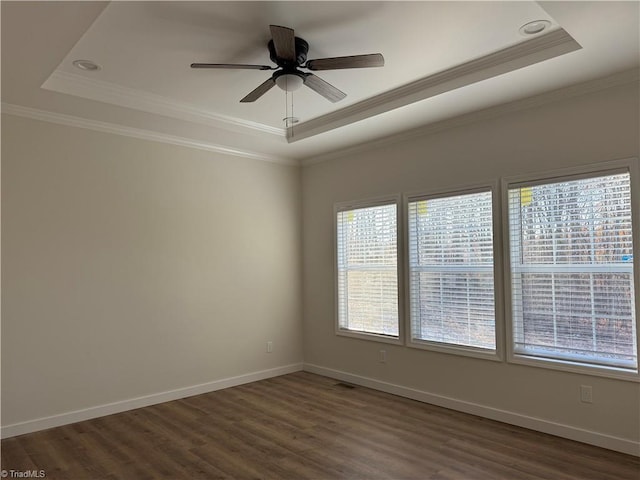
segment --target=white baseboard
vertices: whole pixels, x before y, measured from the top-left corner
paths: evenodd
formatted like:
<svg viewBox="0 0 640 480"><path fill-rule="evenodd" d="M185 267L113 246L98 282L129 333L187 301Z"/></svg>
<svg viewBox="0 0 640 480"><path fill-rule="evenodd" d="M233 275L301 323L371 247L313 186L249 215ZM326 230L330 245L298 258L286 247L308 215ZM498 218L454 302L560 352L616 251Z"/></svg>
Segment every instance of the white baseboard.
<svg viewBox="0 0 640 480"><path fill-rule="evenodd" d="M255 372L196 385L125 400L97 406L3 426L0 428L1 438L6 438L55 427L130 410L210 392L299 371L303 368L303 364L294 364Z"/></svg>
<svg viewBox="0 0 640 480"><path fill-rule="evenodd" d="M640 457L640 443L625 439L554 422L509 411L499 409L406 387L316 365L305 363L303 370L313 373L415 400L463 412L549 434Z"/></svg>

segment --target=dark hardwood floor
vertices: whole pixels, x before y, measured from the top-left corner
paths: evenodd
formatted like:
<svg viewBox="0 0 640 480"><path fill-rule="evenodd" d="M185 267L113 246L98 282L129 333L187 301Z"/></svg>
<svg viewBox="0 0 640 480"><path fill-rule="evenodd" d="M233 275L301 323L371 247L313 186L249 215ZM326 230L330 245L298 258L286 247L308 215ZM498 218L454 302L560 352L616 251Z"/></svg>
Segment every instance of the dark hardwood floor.
<svg viewBox="0 0 640 480"><path fill-rule="evenodd" d="M2 470L19 472L44 470L47 479L83 480L204 479L296 479L540 480L640 480L640 459L634 457L410 400L361 387L349 388L332 379L302 372L8 439L2 441Z"/></svg>

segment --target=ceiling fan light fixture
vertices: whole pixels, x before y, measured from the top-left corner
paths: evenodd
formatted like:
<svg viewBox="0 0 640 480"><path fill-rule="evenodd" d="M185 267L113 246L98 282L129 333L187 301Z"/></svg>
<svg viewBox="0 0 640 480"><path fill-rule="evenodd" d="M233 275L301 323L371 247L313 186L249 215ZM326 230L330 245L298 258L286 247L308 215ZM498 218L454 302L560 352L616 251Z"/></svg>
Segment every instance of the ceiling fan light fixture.
<svg viewBox="0 0 640 480"><path fill-rule="evenodd" d="M297 90L302 86L304 82L302 77L296 74L285 73L276 77L275 82L278 87L285 91L290 92Z"/></svg>
<svg viewBox="0 0 640 480"><path fill-rule="evenodd" d="M240 100L240 103L250 103L255 101L276 85L285 92L292 92L304 85L333 103L337 102L345 98L346 94L334 86L312 73L304 72L298 69L317 70L329 70L378 67L384 66L384 56L380 53L322 58L307 61L308 44L305 40L295 36L294 30L285 26L270 25L272 38L267 45L271 59L278 67L272 67L265 65L237 64L205 63L192 63L190 68L272 70L276 70L270 77Z"/></svg>
<svg viewBox="0 0 640 480"><path fill-rule="evenodd" d="M519 30L520 34L524 36L535 35L540 33L547 29L551 26L551 22L547 20L536 20L527 23L521 26Z"/></svg>

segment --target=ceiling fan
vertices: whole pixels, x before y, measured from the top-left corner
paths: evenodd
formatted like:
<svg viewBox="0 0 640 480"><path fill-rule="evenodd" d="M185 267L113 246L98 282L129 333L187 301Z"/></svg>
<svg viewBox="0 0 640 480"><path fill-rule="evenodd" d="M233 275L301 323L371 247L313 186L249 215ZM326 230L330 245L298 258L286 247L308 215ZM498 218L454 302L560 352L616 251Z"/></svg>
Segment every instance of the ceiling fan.
<svg viewBox="0 0 640 480"><path fill-rule="evenodd" d="M272 76L239 101L243 103L254 102L263 95L275 85L286 91L293 91L304 85L310 88L330 101L335 103L346 97L345 93L312 73L302 72L301 68L313 71L357 68L378 67L384 66L384 58L381 53L307 60L308 44L304 39L295 36L292 28L274 25L270 25L272 39L267 43L271 59L277 66L237 64L224 64L192 63L190 68L231 69L275 70Z"/></svg>

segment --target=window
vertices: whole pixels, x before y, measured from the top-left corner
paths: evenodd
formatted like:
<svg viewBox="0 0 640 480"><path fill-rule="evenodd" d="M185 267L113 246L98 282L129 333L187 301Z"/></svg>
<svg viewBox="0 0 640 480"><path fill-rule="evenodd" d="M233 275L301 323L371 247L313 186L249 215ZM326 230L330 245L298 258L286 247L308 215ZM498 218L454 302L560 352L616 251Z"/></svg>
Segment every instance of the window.
<svg viewBox="0 0 640 480"><path fill-rule="evenodd" d="M343 205L336 208L337 305L338 333L374 335L382 339L399 340L398 281L398 233L397 222L398 200L394 199L360 206Z"/></svg>
<svg viewBox="0 0 640 480"><path fill-rule="evenodd" d="M409 197L407 202L408 224L409 299L411 342L434 346L454 346L494 353L496 348L494 281L494 262L492 196L491 190L487 190L437 197Z"/></svg>
<svg viewBox="0 0 640 480"><path fill-rule="evenodd" d="M620 369L630 371L637 371L636 321L633 262L631 190L629 170L618 171L507 185L511 281L512 343L513 354L523 358Z"/></svg>

